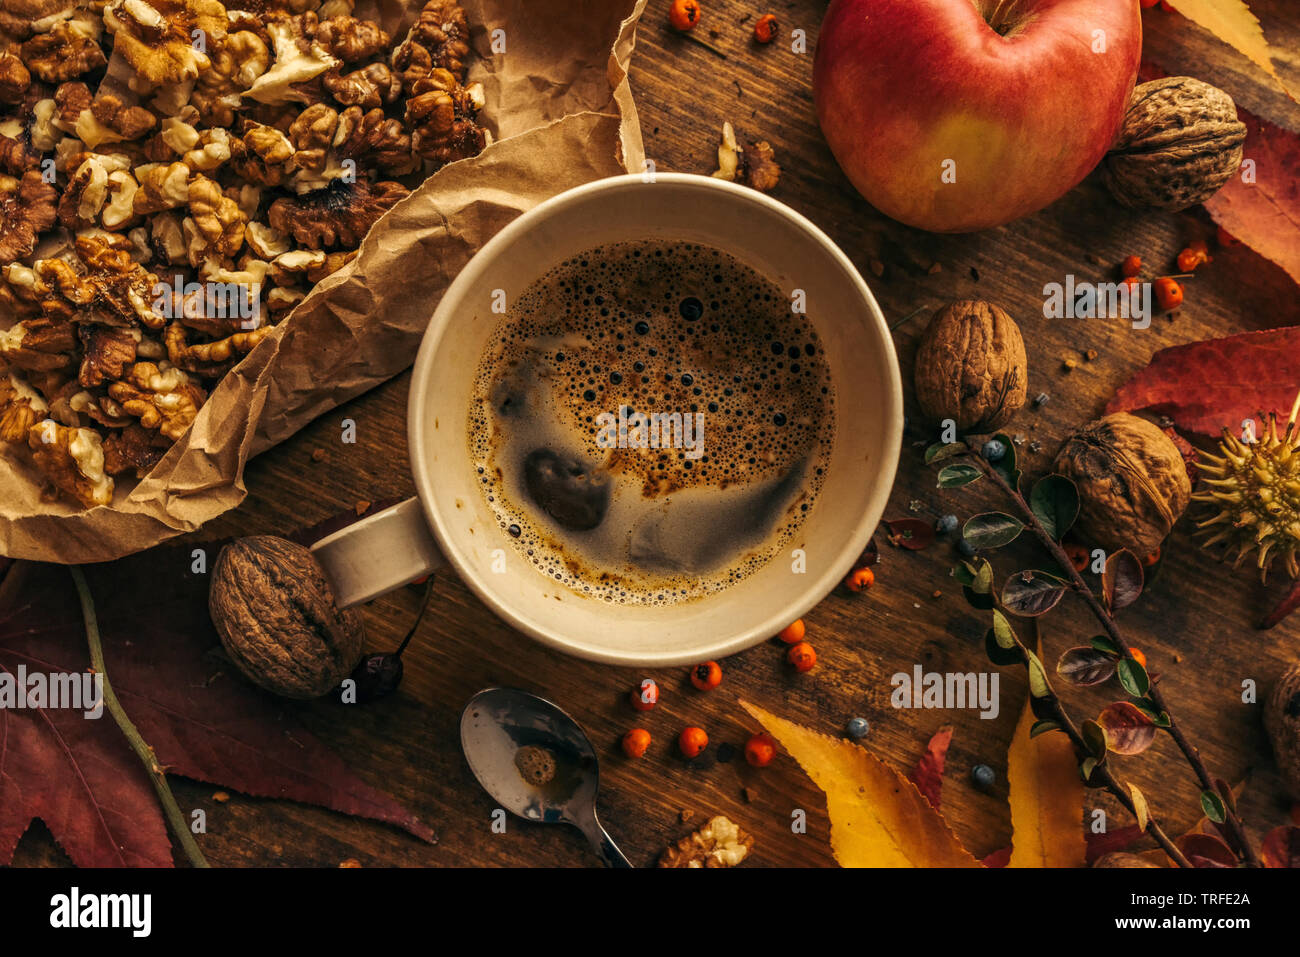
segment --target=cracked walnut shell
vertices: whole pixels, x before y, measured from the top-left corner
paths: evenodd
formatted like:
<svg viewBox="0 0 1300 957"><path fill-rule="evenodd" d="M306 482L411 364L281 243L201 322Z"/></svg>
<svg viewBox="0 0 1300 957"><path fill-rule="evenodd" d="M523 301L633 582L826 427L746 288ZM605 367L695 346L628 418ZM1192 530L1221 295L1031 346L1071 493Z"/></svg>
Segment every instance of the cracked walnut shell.
<svg viewBox="0 0 1300 957"><path fill-rule="evenodd" d="M1121 411L1095 421L1066 440L1055 459L1055 471L1071 479L1078 489L1080 505L1076 528L1085 537L1111 552L1125 547L1141 559L1155 552L1190 503L1191 485L1181 453L1170 437L1152 422Z"/></svg>
<svg viewBox="0 0 1300 957"><path fill-rule="evenodd" d="M1102 163L1103 178L1115 199L1124 206L1157 208L1175 211L1203 202L1219 190L1240 169L1246 126L1238 120L1232 97L1217 88L1191 77L1168 77L1139 84L1133 92L1118 139Z"/></svg>
<svg viewBox="0 0 1300 957"><path fill-rule="evenodd" d="M921 337L915 360L914 382L918 402L927 417L936 422L953 419L960 433L990 433L1006 424L1025 403L1027 386L1027 360L1023 340L1017 324L1005 311L991 303L969 300L954 302L936 312Z"/></svg>

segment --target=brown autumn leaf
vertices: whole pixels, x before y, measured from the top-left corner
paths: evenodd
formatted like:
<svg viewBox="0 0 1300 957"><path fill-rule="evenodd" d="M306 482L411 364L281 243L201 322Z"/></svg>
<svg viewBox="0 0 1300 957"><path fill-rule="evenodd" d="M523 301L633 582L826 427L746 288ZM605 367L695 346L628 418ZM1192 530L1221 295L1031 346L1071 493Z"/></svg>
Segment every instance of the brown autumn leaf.
<svg viewBox="0 0 1300 957"><path fill-rule="evenodd" d="M1117 754L1132 755L1141 753L1151 746L1156 736L1156 727L1150 718L1130 702L1120 701L1108 705L1097 718L1097 722L1105 732L1107 749Z"/></svg>
<svg viewBox="0 0 1300 957"><path fill-rule="evenodd" d="M1126 607L1136 601L1140 596L1144 586L1144 572L1140 559L1125 547L1107 556L1102 578L1103 598L1107 607L1113 611Z"/></svg>
<svg viewBox="0 0 1300 957"><path fill-rule="evenodd" d="M1266 835L1261 845L1261 857L1266 867L1273 868L1300 868L1300 826L1281 825L1270 830Z"/></svg>
<svg viewBox="0 0 1300 957"><path fill-rule="evenodd" d="M943 818L913 784L866 749L852 743L836 739L785 720L743 700L739 704L778 740L784 750L795 758L814 783L826 793L828 814L831 822L831 851L843 867L979 867L979 862L962 846Z"/></svg>

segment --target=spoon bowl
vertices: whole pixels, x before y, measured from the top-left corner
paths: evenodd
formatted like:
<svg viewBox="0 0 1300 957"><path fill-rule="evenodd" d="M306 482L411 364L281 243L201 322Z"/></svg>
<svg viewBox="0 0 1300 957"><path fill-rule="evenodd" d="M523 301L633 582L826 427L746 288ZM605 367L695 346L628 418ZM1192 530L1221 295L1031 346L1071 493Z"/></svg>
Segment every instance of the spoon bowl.
<svg viewBox="0 0 1300 957"><path fill-rule="evenodd" d="M580 829L608 867L631 867L599 822L595 805L600 772L595 750L577 722L552 702L527 692L506 688L488 688L476 694L467 704L460 719L461 744L468 763L479 783L504 809L521 818L540 823L564 823ZM549 773L542 775L526 775L529 755L539 758Z"/></svg>

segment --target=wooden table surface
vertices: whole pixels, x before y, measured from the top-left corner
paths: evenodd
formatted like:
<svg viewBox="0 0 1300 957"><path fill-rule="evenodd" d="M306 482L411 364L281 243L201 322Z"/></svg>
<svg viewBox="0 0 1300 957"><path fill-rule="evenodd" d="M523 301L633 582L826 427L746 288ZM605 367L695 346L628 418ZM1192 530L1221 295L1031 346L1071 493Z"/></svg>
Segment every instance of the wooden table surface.
<svg viewBox="0 0 1300 957"><path fill-rule="evenodd" d="M493 803L473 779L458 749L457 718L467 698L486 685L526 687L556 701L583 724L602 756L601 818L635 865L652 864L664 847L714 813L725 813L757 836L751 865L832 865L824 799L788 756L755 770L738 753L753 726L736 702L741 697L833 735L855 714L871 720L870 748L902 771L910 768L937 727L955 724L943 809L960 839L978 856L1009 844L1005 754L1024 696L1023 674L1003 668L1000 716L982 721L973 712L901 711L889 707L890 675L920 664L928 671L984 671L983 625L949 578L950 545L913 552L890 548L880 534L876 587L866 595L831 594L805 620L820 661L814 672L798 676L783 665L783 646L768 642L724 661L724 684L709 695L691 689L685 669L625 669L576 661L538 646L501 623L451 574L437 579L430 612L407 655L405 684L395 697L358 709L327 700L301 705L302 719L370 783L387 790L438 830L432 847L394 828L288 802L243 797L216 804L211 786L173 780L182 808L206 808L209 831L199 842L212 865L333 865L352 857L365 865L593 865L594 859L576 832L511 820L504 835L491 831ZM929 312L955 297L997 302L1021 322L1029 352L1031 393L1048 392L1052 400L1012 422L1027 472L1042 471L1063 436L1095 416L1115 389L1159 347L1300 321L1295 285L1244 247L1224 250L1189 283L1186 308L1140 332L1121 321L1043 319L1042 288L1046 282L1112 278L1114 264L1132 252L1154 265L1169 263L1187 240L1213 237L1214 225L1200 209L1176 215L1134 213L1117 208L1094 176L1046 211L976 236L932 236L888 221L859 198L837 168L815 124L811 93L812 55L750 43L753 20L764 11L739 0L709 0L698 34L726 57L668 32L665 0L651 0L640 30L631 76L649 155L661 169L711 172L721 124L730 119L742 137L770 141L785 172L774 195L810 217L837 241L863 272L891 323L924 306L894 333L909 392L915 340ZM1263 688L1300 653L1300 616L1266 633L1252 624L1281 588L1216 563L1192 542L1185 520L1168 543L1163 576L1120 622L1159 673L1172 708L1214 772L1234 782L1249 774L1242 810L1255 834L1284 820L1285 810L1259 720L1260 706L1241 703L1241 681L1252 678ZM203 538L289 531L365 502L411 495L404 422L409 375L403 375L321 419L250 465L246 503L204 530ZM1146 12L1146 51L1170 73L1190 73L1226 89L1248 110L1300 130L1298 108L1245 59L1175 14ZM919 452L933 438L912 426L885 517L967 515L997 503L988 488L939 491ZM1146 755L1116 759L1124 778L1136 782L1175 835L1197 819L1196 784L1170 741L1163 738ZM1249 0L1273 44L1280 73L1300 91L1300 14L1292 0ZM378 651L392 649L419 610L420 589L408 588L367 606L368 645ZM1081 604L1042 619L1046 660L1094 632ZM812 51L824 3L782 0L772 7L785 29L804 28ZM36 823L18 846L17 864L68 864L45 828ZM689 765L675 755L673 740L686 723L706 727L712 742L705 759ZM637 722L655 735L651 753L639 762L622 759L617 740ZM649 675L664 691L659 708L640 717L627 704L628 689ZM994 560L1000 576L1042 556L1020 544ZM988 794L973 789L966 774L977 762L991 765L999 779ZM1076 713L1094 713L1108 700L1104 689L1067 697ZM1104 807L1116 824L1130 823L1110 798L1090 792L1087 808ZM356 420L358 444L340 445L340 420ZM792 833L794 810L807 811L807 833ZM737 753L719 761L724 743Z"/></svg>

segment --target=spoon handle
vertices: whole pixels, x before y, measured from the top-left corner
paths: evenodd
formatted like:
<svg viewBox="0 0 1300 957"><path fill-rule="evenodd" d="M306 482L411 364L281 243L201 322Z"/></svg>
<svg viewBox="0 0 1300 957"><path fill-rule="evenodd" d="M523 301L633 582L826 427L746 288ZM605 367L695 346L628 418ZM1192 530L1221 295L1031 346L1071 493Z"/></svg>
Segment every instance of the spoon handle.
<svg viewBox="0 0 1300 957"><path fill-rule="evenodd" d="M615 868L629 868L633 866L617 846L593 813L589 821L580 827L595 852L599 855L606 867Z"/></svg>

